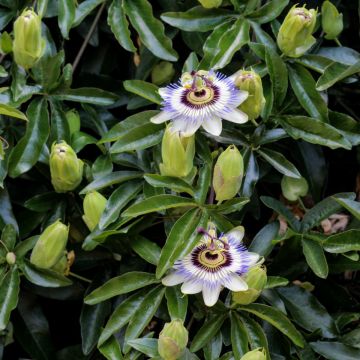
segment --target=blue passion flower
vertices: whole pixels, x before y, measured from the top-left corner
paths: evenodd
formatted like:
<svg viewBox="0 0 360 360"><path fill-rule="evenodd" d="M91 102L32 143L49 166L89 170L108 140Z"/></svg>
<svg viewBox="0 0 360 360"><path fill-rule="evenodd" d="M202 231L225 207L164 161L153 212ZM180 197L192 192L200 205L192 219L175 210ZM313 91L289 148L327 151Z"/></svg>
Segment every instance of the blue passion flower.
<svg viewBox="0 0 360 360"><path fill-rule="evenodd" d="M220 135L222 130L222 119L240 124L244 123L248 120L248 116L237 108L240 104L246 100L248 93L244 91L239 90L235 85L233 77L227 77L219 73L212 71L205 71L201 70L183 74L178 84L171 84L164 88L158 89L163 101L162 111L150 120L154 123L162 123L171 119L173 131L180 131L183 136L190 136L194 134L201 125L209 133L216 136Z"/></svg>
<svg viewBox="0 0 360 360"><path fill-rule="evenodd" d="M217 301L221 290L225 287L235 292L245 291L249 288L243 277L250 269L258 263L260 256L247 250L241 241L244 235L244 228L241 226L236 227L229 232L221 235L217 238L215 225L209 223L207 231L200 229L198 231L204 234L198 245L187 255L182 259L176 261L171 273L162 279L162 283L166 286L173 286L182 283L181 290L183 294L193 294L202 292L204 303L209 307L214 305Z"/></svg>

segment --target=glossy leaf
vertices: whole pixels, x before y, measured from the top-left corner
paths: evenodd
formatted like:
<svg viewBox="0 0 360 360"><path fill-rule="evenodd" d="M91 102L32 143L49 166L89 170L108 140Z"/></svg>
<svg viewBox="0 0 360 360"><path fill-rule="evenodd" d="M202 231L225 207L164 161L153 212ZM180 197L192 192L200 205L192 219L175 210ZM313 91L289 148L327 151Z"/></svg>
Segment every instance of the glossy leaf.
<svg viewBox="0 0 360 360"><path fill-rule="evenodd" d="M167 176L163 176L155 174L148 174L144 175L144 177L147 182L154 187L164 187L172 189L174 191L179 193L184 192L188 193L189 195L193 195L194 191L190 185L183 180L179 178Z"/></svg>
<svg viewBox="0 0 360 360"><path fill-rule="evenodd" d="M332 360L339 360L337 359L346 360L357 360L360 356L360 349L356 349L347 345L343 344L340 342L334 342L318 341L310 343L310 345L315 352L323 356L327 359Z"/></svg>
<svg viewBox="0 0 360 360"><path fill-rule="evenodd" d="M310 267L316 275L323 279L327 278L329 270L325 255L321 244L311 239L308 239L304 236L302 240L303 252L307 262Z"/></svg>
<svg viewBox="0 0 360 360"><path fill-rule="evenodd" d="M71 89L64 92L58 92L52 95L55 99L59 100L76 102L85 103L102 106L111 105L117 101L118 97L113 93L96 88L85 88Z"/></svg>
<svg viewBox="0 0 360 360"><path fill-rule="evenodd" d="M17 118L23 120L27 121L27 116L17 109L5 104L0 104L0 115L3 115Z"/></svg>
<svg viewBox="0 0 360 360"><path fill-rule="evenodd" d="M279 222L273 222L266 225L256 234L251 243L248 250L258 254L265 257L269 255L274 246L272 242L276 237L278 233L279 229Z"/></svg>
<svg viewBox="0 0 360 360"><path fill-rule="evenodd" d="M152 102L160 105L163 101L161 97L158 92L158 87L155 85L151 83L145 81L139 80L128 80L124 82L124 88L129 92L133 93L146 99Z"/></svg>
<svg viewBox="0 0 360 360"><path fill-rule="evenodd" d="M330 253L345 253L351 251L360 251L360 231L357 229L351 229L346 231L336 234L331 235L326 238L323 244L325 250Z"/></svg>
<svg viewBox="0 0 360 360"><path fill-rule="evenodd" d="M179 286L172 286L166 288L165 296L166 296L168 310L171 320L181 319L181 320L185 321L188 305L188 296L184 295L180 290Z"/></svg>
<svg viewBox="0 0 360 360"><path fill-rule="evenodd" d="M250 18L260 24L266 23L271 21L278 17L284 9L288 4L290 0L273 0L268 2L257 10L247 15Z"/></svg>
<svg viewBox="0 0 360 360"><path fill-rule="evenodd" d="M58 3L59 10L58 21L59 27L63 38L68 39L69 37L69 32L72 26L72 24L75 18L75 2L72 0L63 0Z"/></svg>
<svg viewBox="0 0 360 360"><path fill-rule="evenodd" d="M233 312L230 314L231 326L231 338L232 348L235 358L241 358L248 350L248 336L247 331L240 317L237 313Z"/></svg>
<svg viewBox="0 0 360 360"><path fill-rule="evenodd" d="M150 263L150 264L157 265L159 261L161 250L161 249L156 243L149 240L142 236L138 235L134 236L133 234L132 237L130 244L131 248L142 258L146 261Z"/></svg>

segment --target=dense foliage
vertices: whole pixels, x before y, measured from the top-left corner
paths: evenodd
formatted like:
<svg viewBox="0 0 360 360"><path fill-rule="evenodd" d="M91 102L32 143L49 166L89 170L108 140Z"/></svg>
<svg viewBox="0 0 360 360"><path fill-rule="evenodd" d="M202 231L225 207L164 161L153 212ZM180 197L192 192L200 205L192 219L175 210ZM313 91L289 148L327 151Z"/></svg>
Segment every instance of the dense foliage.
<svg viewBox="0 0 360 360"><path fill-rule="evenodd" d="M174 354L165 358L220 360L289 359L360 360L360 291L356 272L360 267L360 218L358 165L360 68L358 1L333 1L339 12L327 1L308 1L298 20L294 0L0 0L0 230L0 359L30 358L40 360L161 358L166 351ZM221 133L205 124L192 137L170 134L164 123L156 123L164 98L158 89L181 79L198 96L200 85L211 92L211 78L210 68L230 76L242 69L259 75L253 88L244 82L242 90L254 91L251 106L240 105L251 121L218 121ZM243 244L265 262L243 276L250 289L234 293L225 288L214 306L206 306L201 294L182 295L181 285L163 286L162 280L205 236L213 240L206 230L209 224L217 228L221 253L228 251L226 236L234 227L243 238Z"/></svg>

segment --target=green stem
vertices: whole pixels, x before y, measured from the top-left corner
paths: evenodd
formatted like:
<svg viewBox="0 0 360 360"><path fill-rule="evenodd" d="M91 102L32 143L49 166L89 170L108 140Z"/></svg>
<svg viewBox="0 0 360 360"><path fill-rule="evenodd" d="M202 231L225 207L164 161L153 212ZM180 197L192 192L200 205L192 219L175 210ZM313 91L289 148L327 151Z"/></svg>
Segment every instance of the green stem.
<svg viewBox="0 0 360 360"><path fill-rule="evenodd" d="M91 280L77 274L70 272L69 271L69 275L73 277L88 283L92 283L92 281Z"/></svg>
<svg viewBox="0 0 360 360"><path fill-rule="evenodd" d="M335 38L334 40L336 44L340 47L342 47L342 45L338 38Z"/></svg>
<svg viewBox="0 0 360 360"><path fill-rule="evenodd" d="M305 206L301 198L299 197L298 201L302 209L303 209L306 213L308 210Z"/></svg>

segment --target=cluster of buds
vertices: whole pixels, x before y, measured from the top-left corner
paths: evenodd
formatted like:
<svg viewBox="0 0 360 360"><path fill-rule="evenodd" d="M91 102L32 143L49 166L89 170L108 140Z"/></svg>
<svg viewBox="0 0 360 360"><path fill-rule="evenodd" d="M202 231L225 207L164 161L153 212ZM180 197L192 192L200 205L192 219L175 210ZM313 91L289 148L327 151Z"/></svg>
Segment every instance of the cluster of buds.
<svg viewBox="0 0 360 360"><path fill-rule="evenodd" d="M55 143L52 145L50 157L50 165L51 181L53 185L56 192L62 193L74 190L80 183L82 179L83 171L83 163L77 156L74 150L64 141L57 144Z"/></svg>
<svg viewBox="0 0 360 360"><path fill-rule="evenodd" d="M181 320L177 319L165 324L163 330L160 332L158 342L158 351L162 359L167 360L175 360L179 358L183 353L185 349L188 342L188 331L184 326Z"/></svg>
<svg viewBox="0 0 360 360"><path fill-rule="evenodd" d="M97 191L93 191L86 194L83 202L83 206L84 214L82 217L89 230L93 231L98 224L106 206L107 199Z"/></svg>
<svg viewBox="0 0 360 360"><path fill-rule="evenodd" d="M264 348L258 348L248 352L243 356L242 356L240 360L265 360L267 359L266 352Z"/></svg>
<svg viewBox="0 0 360 360"><path fill-rule="evenodd" d="M282 178L281 185L282 193L285 198L290 201L296 201L301 197L305 196L308 192L309 187L307 182L305 178L303 177L296 179L298 178L287 177L289 176L285 176Z"/></svg>
<svg viewBox="0 0 360 360"><path fill-rule="evenodd" d="M67 242L68 239L69 227L65 225L59 220L58 220L47 227L39 237L31 253L30 262L35 265L41 268L48 269L52 268L64 255Z"/></svg>
<svg viewBox="0 0 360 360"><path fill-rule="evenodd" d="M231 145L223 152L222 152L218 158L214 168L213 181L213 186L216 196L216 201L222 201L231 199L236 196L241 186L244 169L243 159L241 154L235 145Z"/></svg>
<svg viewBox="0 0 360 360"><path fill-rule="evenodd" d="M235 79L235 85L241 90L248 92L248 97L239 107L239 109L246 113L250 120L254 120L259 117L264 106L266 101L263 92L261 77L254 71L250 70L251 71L240 70L237 75Z"/></svg>
<svg viewBox="0 0 360 360"><path fill-rule="evenodd" d="M338 11L335 5L334 5L329 1L327 0L323 2L321 11L322 17L322 27L325 33L325 39L332 40L336 39L338 35L342 32L343 28L343 16Z"/></svg>
<svg viewBox="0 0 360 360"><path fill-rule="evenodd" d="M195 153L195 136L184 137L180 132L174 131L168 126L165 131L162 141L162 162L160 165L160 171L162 176L185 177L190 173L193 168L193 161Z"/></svg>
<svg viewBox="0 0 360 360"><path fill-rule="evenodd" d="M316 41L312 34L315 30L317 11L314 9L306 9L306 7L298 7L294 5L285 18L279 30L277 38L277 44L284 55L295 58L302 56Z"/></svg>
<svg viewBox="0 0 360 360"><path fill-rule="evenodd" d="M232 292L232 299L234 303L242 305L247 305L257 300L265 286L266 286L267 280L266 268L262 266L256 266L251 268L247 274L245 280L248 285L248 290L239 292Z"/></svg>
<svg viewBox="0 0 360 360"><path fill-rule="evenodd" d="M45 47L45 41L41 33L41 18L33 10L27 9L20 15L14 23L13 33L14 33L13 49L14 59L17 64L25 69L32 68L42 55Z"/></svg>

